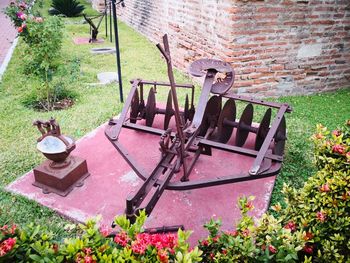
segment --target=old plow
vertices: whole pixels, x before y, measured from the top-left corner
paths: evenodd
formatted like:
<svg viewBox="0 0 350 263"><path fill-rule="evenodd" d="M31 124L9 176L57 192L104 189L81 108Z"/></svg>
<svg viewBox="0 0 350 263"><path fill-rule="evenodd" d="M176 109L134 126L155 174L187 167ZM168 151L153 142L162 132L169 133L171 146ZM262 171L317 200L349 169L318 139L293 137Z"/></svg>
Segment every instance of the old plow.
<svg viewBox="0 0 350 263"><path fill-rule="evenodd" d="M138 79L132 81L132 86L119 119L110 121L105 133L109 140L135 172L144 181L138 191L131 193L126 200L126 215L133 223L140 210L144 209L149 216L165 190L189 190L258 179L277 175L281 169L286 139L286 123L284 114L293 111L288 104L282 104L234 94L230 90L234 83L235 72L229 64L218 60L208 59L201 59L192 63L189 69L190 74L197 77L204 77L204 81L197 106L194 106L194 86L190 84L177 84L174 78L167 35L163 39L163 46L157 45L167 64L169 83L142 80ZM191 178L191 174L201 155L211 156L213 149L251 157L253 160L250 168L243 173L222 176L216 175L210 178ZM160 136L159 144L160 158L151 173L147 172L128 151L118 139L122 129L131 129ZM158 108L156 101L156 95L158 89L168 89L167 103L164 108ZM253 123L253 112L256 105L267 108L261 119L260 123ZM177 93L180 89L187 92L184 106L180 108ZM152 127L156 115L163 115L164 119L163 127ZM247 104L238 120L236 102ZM250 133L254 136L254 143L247 145L246 141ZM176 125L169 125L172 118ZM148 95L145 101L145 94L148 90ZM170 229L162 229L166 231L175 230Z"/></svg>

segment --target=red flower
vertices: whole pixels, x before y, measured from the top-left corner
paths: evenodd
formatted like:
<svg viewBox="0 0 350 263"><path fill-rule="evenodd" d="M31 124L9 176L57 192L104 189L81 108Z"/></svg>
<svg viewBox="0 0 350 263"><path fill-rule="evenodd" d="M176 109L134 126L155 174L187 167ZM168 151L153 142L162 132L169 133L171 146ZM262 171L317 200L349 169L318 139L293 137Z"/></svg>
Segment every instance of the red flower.
<svg viewBox="0 0 350 263"><path fill-rule="evenodd" d="M228 231L225 233L228 235L230 235L234 237L238 236L239 232L236 230L230 232Z"/></svg>
<svg viewBox="0 0 350 263"><path fill-rule="evenodd" d="M247 210L252 210L254 208L253 203L254 202L248 201L245 206L247 208L249 209Z"/></svg>
<svg viewBox="0 0 350 263"><path fill-rule="evenodd" d="M5 255L10 251L12 250L16 243L16 239L14 238L9 238L5 240L0 244L0 256L4 256Z"/></svg>
<svg viewBox="0 0 350 263"><path fill-rule="evenodd" d="M163 263L167 263L169 258L168 255L167 251L165 250L159 250L157 254L158 256L159 261Z"/></svg>
<svg viewBox="0 0 350 263"><path fill-rule="evenodd" d="M310 232L306 232L303 238L304 238L305 241L307 241L313 238L315 236Z"/></svg>
<svg viewBox="0 0 350 263"><path fill-rule="evenodd" d="M125 247L130 239L126 233L127 232L121 232L117 234L114 238L114 242L115 242L120 245L124 247Z"/></svg>
<svg viewBox="0 0 350 263"><path fill-rule="evenodd" d="M207 240L202 240L201 243L202 246L208 246L209 245L209 241Z"/></svg>
<svg viewBox="0 0 350 263"><path fill-rule="evenodd" d="M277 253L277 249L272 245L268 245L270 246L268 247L270 252L274 254Z"/></svg>
<svg viewBox="0 0 350 263"><path fill-rule="evenodd" d="M316 213L316 215L317 219L321 222L324 222L326 219L326 214L322 212L321 213L320 211Z"/></svg>
<svg viewBox="0 0 350 263"><path fill-rule="evenodd" d="M215 236L213 239L213 240L214 243L218 242L218 241L220 237L221 236Z"/></svg>
<svg viewBox="0 0 350 263"><path fill-rule="evenodd" d="M303 249L304 252L308 254L312 254L313 252L313 247L314 249L313 245L309 244L306 244Z"/></svg>
<svg viewBox="0 0 350 263"><path fill-rule="evenodd" d="M289 221L284 227L286 229L290 229L292 233L293 232L296 230L296 225L293 221Z"/></svg>
<svg viewBox="0 0 350 263"><path fill-rule="evenodd" d="M342 145L336 144L338 145L334 145L332 148L332 152L334 153L337 153L343 155L345 152L345 147Z"/></svg>
<svg viewBox="0 0 350 263"><path fill-rule="evenodd" d="M211 260L214 260L215 257L214 253L210 253L210 256Z"/></svg>
<svg viewBox="0 0 350 263"><path fill-rule="evenodd" d="M227 250L225 249L223 249L222 252L222 254L226 255L227 254Z"/></svg>
<svg viewBox="0 0 350 263"><path fill-rule="evenodd" d="M321 192L329 192L330 190L329 185L327 184L325 184L321 186L320 189Z"/></svg>
<svg viewBox="0 0 350 263"><path fill-rule="evenodd" d="M59 249L59 245L56 243L54 244L53 244L52 248L54 251L54 253L58 253Z"/></svg>

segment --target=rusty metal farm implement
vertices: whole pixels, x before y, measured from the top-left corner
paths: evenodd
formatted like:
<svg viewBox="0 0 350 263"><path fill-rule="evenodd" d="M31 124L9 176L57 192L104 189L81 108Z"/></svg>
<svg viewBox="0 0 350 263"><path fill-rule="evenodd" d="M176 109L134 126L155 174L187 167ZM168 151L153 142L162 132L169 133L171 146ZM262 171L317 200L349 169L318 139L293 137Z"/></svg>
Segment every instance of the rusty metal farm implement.
<svg viewBox="0 0 350 263"><path fill-rule="evenodd" d="M161 196L164 190L187 190L208 187L257 179L278 174L281 169L286 138L286 124L284 114L292 110L288 104L283 104L237 95L229 92L234 82L234 71L229 64L218 60L208 59L201 59L192 63L189 70L190 74L197 77L205 76L204 82L196 110L194 106L194 86L188 84L180 85L175 83L167 36L163 37L164 48L159 43L157 46L167 63L169 83L140 80L134 80L129 94L121 114L118 120L111 120L105 132L107 137L136 173L144 182L137 192L130 194L126 200L126 214L132 223L141 209L145 209L146 213L150 214ZM254 158L251 168L244 174L233 174L229 176L191 180L190 176L192 171L201 155L211 155L213 149L236 153ZM160 160L151 173L147 173L141 166L128 152L118 139L122 128L132 129L160 136L159 146L160 152ZM168 88L169 92L165 109L157 109L155 95L158 88ZM259 124L253 126L253 104L268 107ZM186 89L191 96L186 96L185 105L181 111L177 99L177 89ZM152 127L156 113L164 115L164 122L163 129ZM239 120L236 120L236 101L247 103ZM246 147L245 143L250 132L255 134L255 142L253 147ZM169 122L174 116L176 124L174 130L169 127ZM143 100L146 87L149 91L147 101ZM235 130L235 137L234 143L228 143ZM140 124L141 120L145 120L145 125ZM272 120L272 110L276 111Z"/></svg>

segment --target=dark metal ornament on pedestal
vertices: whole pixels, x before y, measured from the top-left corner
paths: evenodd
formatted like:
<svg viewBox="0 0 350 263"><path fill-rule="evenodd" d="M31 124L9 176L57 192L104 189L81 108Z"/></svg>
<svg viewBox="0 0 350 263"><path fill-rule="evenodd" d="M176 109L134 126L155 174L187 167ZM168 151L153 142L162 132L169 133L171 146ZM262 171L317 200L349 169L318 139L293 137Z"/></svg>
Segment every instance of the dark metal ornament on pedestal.
<svg viewBox="0 0 350 263"><path fill-rule="evenodd" d="M44 194L55 193L62 196L65 196L72 191L75 186L79 187L83 185L83 180L90 175L88 171L86 160L76 156L70 156L70 154L76 147L73 139L67 136L61 134L60 128L56 120L52 118L48 121L42 121L38 120L33 123L43 135L38 140L37 148L48 160L44 161L41 165L33 169L35 181L32 185L42 188Z"/></svg>

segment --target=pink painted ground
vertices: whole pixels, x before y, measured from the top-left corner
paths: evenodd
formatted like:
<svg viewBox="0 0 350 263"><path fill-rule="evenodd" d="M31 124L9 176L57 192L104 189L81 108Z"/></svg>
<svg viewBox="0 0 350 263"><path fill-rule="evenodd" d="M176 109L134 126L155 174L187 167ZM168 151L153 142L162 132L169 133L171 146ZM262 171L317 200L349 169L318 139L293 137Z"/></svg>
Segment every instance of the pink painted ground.
<svg viewBox="0 0 350 263"><path fill-rule="evenodd" d="M90 38L88 37L74 37L73 40L74 44L78 45L91 44L97 44L104 43L104 39L97 39L95 42L91 43L89 42Z"/></svg>
<svg viewBox="0 0 350 263"><path fill-rule="evenodd" d="M103 223L110 225L115 215L123 213L125 208L125 200L129 192L137 190L141 186L142 180L138 178L104 135L105 124L85 136L77 142L77 148L72 154L86 158L91 176L86 179L84 186L74 189L66 198L53 194L43 194L40 189L31 185L34 179L31 171L7 187L9 191L22 195L50 208L67 217L76 221L82 222L91 217L101 214L103 218ZM195 230L190 240L192 244L196 244L196 240L203 237L208 233L201 226L212 217L221 217L223 221L223 229L233 229L233 223L240 218L239 210L236 205L238 197L244 195L252 195L256 197L254 204L256 208L252 213L258 217L267 209L275 177L271 177L266 179L262 179L246 182L188 191L165 191L146 223L146 227L154 227L183 224L186 229ZM252 158L214 150L212 157L204 156L200 157L190 178L203 178L229 175L233 173L246 173L252 162ZM126 146L129 151L149 172L159 159L158 141L160 137L131 130L124 129L119 140Z"/></svg>
<svg viewBox="0 0 350 263"><path fill-rule="evenodd" d="M12 44L12 43L16 36L17 32L16 30L11 23L10 19L3 13L3 9L12 1L10 0L0 0L0 65L2 64L8 51Z"/></svg>

